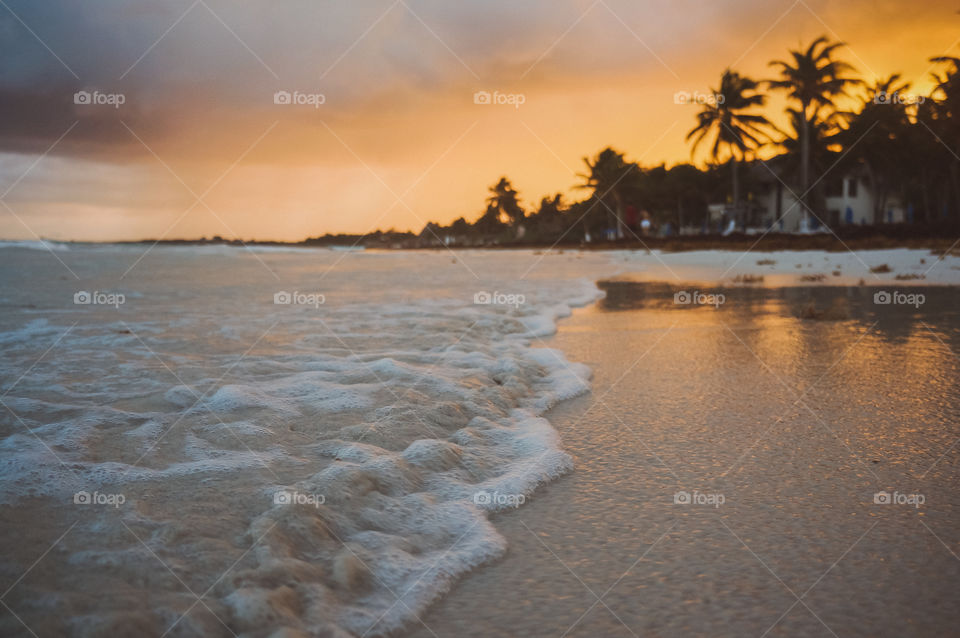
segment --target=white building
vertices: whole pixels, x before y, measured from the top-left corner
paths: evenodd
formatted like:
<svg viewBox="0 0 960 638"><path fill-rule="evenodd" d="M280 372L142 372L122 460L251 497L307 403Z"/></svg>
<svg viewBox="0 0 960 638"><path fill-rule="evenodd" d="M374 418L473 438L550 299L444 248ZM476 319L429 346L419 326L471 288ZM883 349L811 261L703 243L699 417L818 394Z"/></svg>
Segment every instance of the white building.
<svg viewBox="0 0 960 638"><path fill-rule="evenodd" d="M824 184L826 213L815 211L817 217L810 215L808 231L825 225L832 227L854 224L873 224L875 197L864 174L846 174L829 180ZM765 168L761 167L763 173L757 172L759 187L748 199L748 213L747 224L767 229L772 225L775 231L796 232L803 230L803 208L798 200L800 190L789 186L772 174ZM896 196L888 196L880 223L904 223L908 216L903 206Z"/></svg>

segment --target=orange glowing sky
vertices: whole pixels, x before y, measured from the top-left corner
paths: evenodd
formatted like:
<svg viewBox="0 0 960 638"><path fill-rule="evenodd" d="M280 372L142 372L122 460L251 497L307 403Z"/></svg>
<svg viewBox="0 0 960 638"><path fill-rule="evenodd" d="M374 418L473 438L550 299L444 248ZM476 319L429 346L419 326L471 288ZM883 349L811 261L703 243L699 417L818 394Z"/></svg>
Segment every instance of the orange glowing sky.
<svg viewBox="0 0 960 638"><path fill-rule="evenodd" d="M236 3L223 0L144 2L105 0L93 6L64 0L41 3L19 0L0 10L3 57L12 63L0 70L0 238L102 240L212 236L296 240L329 232L361 233L380 227L419 230L427 220L443 222L480 215L488 186L507 174L529 206L558 190L574 199L583 157L610 145L645 165L690 160L686 137L697 107L673 103L676 91L707 91L727 65L753 77L769 77L768 61L822 34L849 43L842 53L866 81L900 71L920 94L929 92L930 56L960 53L960 16L953 2L869 1L648 2L548 0L469 2L390 0L358 3L293 1ZM121 107L74 105L77 90L124 94ZM275 90L324 94L320 107L273 104ZM477 105L472 98L476 90L523 95L523 105ZM767 112L775 119L784 101L775 95Z"/></svg>

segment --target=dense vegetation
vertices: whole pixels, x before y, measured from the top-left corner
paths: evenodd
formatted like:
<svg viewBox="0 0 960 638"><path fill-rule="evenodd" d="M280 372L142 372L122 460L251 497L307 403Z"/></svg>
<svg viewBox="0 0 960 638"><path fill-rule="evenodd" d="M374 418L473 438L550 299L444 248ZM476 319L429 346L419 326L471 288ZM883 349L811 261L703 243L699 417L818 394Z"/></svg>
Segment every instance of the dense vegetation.
<svg viewBox="0 0 960 638"><path fill-rule="evenodd" d="M729 68L722 73L719 85L698 101L695 125L687 135L693 150L707 149L707 164L702 168L689 163L643 167L611 147L584 161L586 168L577 186L587 191L585 199L567 203L559 193L543 196L537 204L527 209L509 178L501 177L491 188L485 211L472 223L461 217L448 226L429 223L419 237L430 244L446 241L458 244L529 243L632 238L645 216L659 229L706 228L709 203L726 203L726 210L741 225L748 221L752 197L759 181L780 180L798 195L804 215L821 222L826 221L824 203L829 187L842 175L858 174L874 193L873 224L880 224L887 201L893 197L911 210L913 220L919 224L956 223L960 213L960 61L952 56L931 58L935 88L929 95L911 95L909 83L896 74L869 84L856 76L856 70L838 57L843 44L820 37L805 48L789 51L787 59L770 62L771 78L750 79ZM780 91L787 97L786 127L776 127L764 113L768 93Z"/></svg>

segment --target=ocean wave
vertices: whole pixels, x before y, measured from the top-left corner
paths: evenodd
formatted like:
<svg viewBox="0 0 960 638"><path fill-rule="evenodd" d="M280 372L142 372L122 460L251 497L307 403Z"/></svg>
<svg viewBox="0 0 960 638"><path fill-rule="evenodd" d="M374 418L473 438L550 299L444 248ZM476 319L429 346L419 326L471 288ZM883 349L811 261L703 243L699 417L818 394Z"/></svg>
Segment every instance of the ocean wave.
<svg viewBox="0 0 960 638"><path fill-rule="evenodd" d="M55 365L38 364L5 400L18 419L3 422L0 501L14 507L40 502L68 503L77 492L123 494L124 507L69 511L79 517L69 568L106 593L138 582L152 601L144 608L101 597L91 613L71 617L66 633L121 632L132 623L164 632L173 621L184 635L223 633L223 627L193 618L178 620L186 606L176 583L152 582L156 561L193 574L215 613L237 634L266 635L283 628L306 635L388 635L413 621L463 574L504 554L507 544L488 518L492 512L521 505L540 486L571 470L574 463L543 413L555 404L589 390L590 370L539 341L556 330L557 320L602 295L589 279L566 275L526 282L498 280L520 303L500 304L474 298L470 281L449 276L441 288L428 279L400 295L389 280L361 300L314 309L269 306L230 306L232 315L183 298L183 288L143 290L143 299L178 299L176 320L164 324L146 312L104 322L80 322L64 340ZM0 367L8 386L34 354L36 337L51 341L64 327L36 319L0 334L11 355ZM403 260L429 274L441 262L437 255L397 257L361 254L357 286L383 279L382 260ZM69 575L28 587L32 599L77 604ZM238 357L233 339L255 345ZM232 338L218 337L226 326Z"/></svg>
<svg viewBox="0 0 960 638"><path fill-rule="evenodd" d="M7 248L16 248L38 250L46 250L66 251L70 250L70 244L68 243L51 240L0 240L0 249Z"/></svg>

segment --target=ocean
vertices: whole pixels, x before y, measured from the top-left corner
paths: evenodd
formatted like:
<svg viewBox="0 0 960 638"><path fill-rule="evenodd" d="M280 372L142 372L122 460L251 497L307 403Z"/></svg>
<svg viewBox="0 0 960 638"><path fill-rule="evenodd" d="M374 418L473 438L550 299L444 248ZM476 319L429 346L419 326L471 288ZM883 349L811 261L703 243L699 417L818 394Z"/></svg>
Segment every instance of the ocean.
<svg viewBox="0 0 960 638"><path fill-rule="evenodd" d="M756 254L498 250L352 251L274 247L8 243L0 243L0 600L0 636L225 636L540 635L652 634L807 635L827 625L856 635L943 630L956 620L936 601L959 581L951 555L956 519L957 325L955 295L960 259L914 250ZM815 584L809 618L776 579L800 592ZM899 602L877 604L877 587ZM762 284L735 285L745 274Z"/></svg>
<svg viewBox="0 0 960 638"><path fill-rule="evenodd" d="M35 632L74 635L226 635L283 628L323 635L382 635L409 623L468 570L504 554L506 542L488 520L489 512L521 506L537 487L573 469L556 432L541 415L555 403L589 390L591 371L543 343L561 317L601 296L594 279L613 270L609 256L574 253L541 255L526 251L404 253L193 246L103 245L50 245L22 243L0 246L0 343L3 347L0 482L3 546L21 548L3 557L3 582L16 582L4 599ZM20 581L27 559L49 550L49 554ZM24 631L15 618L5 615L2 634Z"/></svg>

